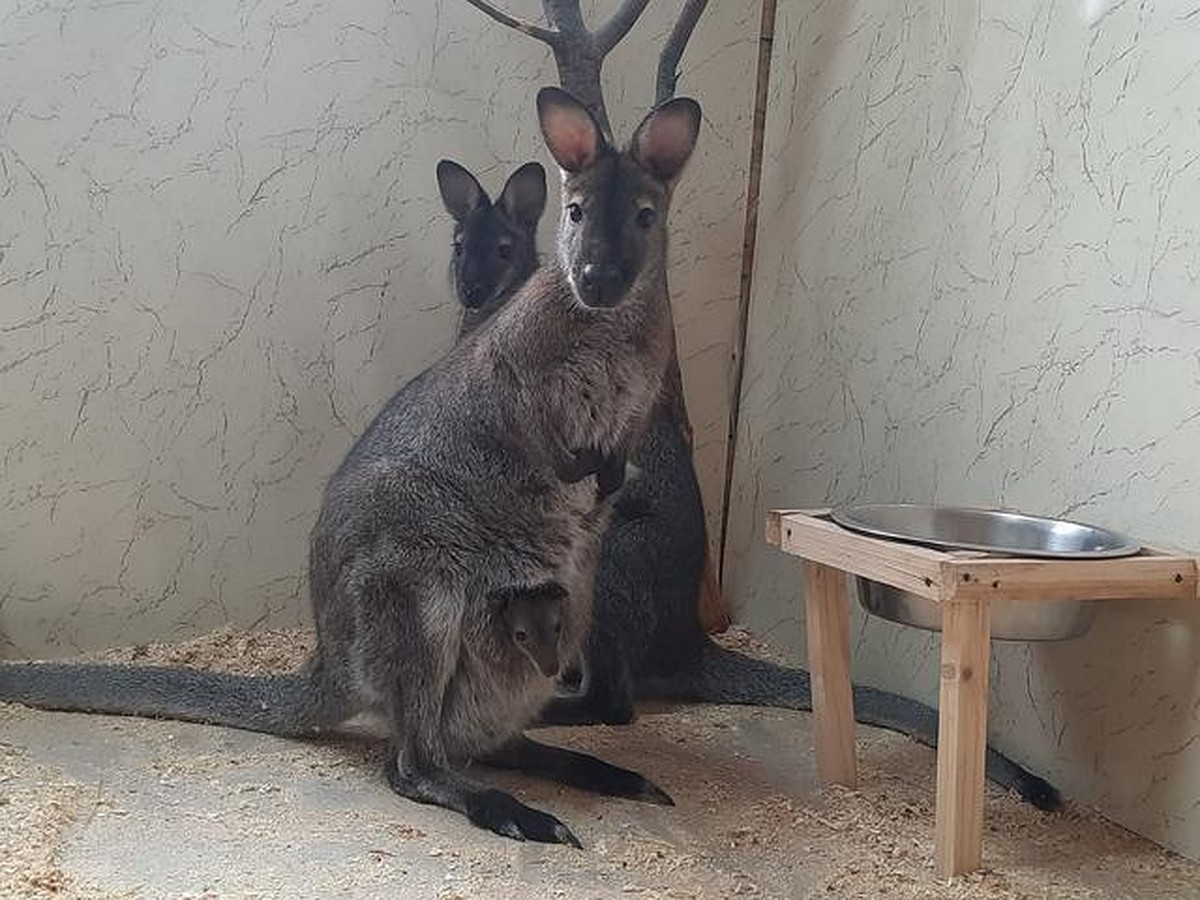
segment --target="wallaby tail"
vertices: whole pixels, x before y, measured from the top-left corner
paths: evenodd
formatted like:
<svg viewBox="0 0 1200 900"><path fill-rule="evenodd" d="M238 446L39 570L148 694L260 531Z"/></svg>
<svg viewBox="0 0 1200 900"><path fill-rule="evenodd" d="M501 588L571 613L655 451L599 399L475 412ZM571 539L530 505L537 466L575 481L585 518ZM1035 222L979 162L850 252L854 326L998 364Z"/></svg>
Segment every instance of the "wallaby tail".
<svg viewBox="0 0 1200 900"><path fill-rule="evenodd" d="M224 726L284 736L312 735L337 723L336 706L310 670L280 675L249 676L176 667L111 665L43 662L24 662L0 664L0 701L16 702L40 709L160 718Z"/></svg>
<svg viewBox="0 0 1200 900"><path fill-rule="evenodd" d="M667 676L649 678L640 686L638 694L651 699L767 706L805 710L811 710L811 694L809 674L803 670L790 668L724 648L707 638L703 644L698 664Z"/></svg>
<svg viewBox="0 0 1200 900"><path fill-rule="evenodd" d="M870 687L854 686L853 693L856 720L862 723L887 728L904 734L931 747L937 747L939 720L938 711L911 699ZM1062 797L1054 786L989 746L986 750L985 771L988 779L1007 789L1013 790L1038 809L1052 811L1062 809Z"/></svg>
<svg viewBox="0 0 1200 900"><path fill-rule="evenodd" d="M755 705L804 710L812 709L810 675L804 671L749 657L706 640L697 666L668 677L648 680L639 694L652 699ZM855 685L853 689L855 717L858 722L897 731L931 747L937 747L938 712L922 703L875 688ZM1052 785L989 746L986 752L986 777L1005 788L1013 790L1040 810L1056 810L1062 807L1062 797Z"/></svg>

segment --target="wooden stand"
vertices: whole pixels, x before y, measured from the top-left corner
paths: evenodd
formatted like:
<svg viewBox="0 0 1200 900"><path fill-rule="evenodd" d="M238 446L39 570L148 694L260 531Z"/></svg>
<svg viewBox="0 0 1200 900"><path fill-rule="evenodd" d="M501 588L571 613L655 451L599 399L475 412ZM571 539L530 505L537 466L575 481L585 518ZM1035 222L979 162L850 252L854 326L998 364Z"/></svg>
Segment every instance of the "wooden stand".
<svg viewBox="0 0 1200 900"><path fill-rule="evenodd" d="M940 680L935 841L936 870L942 878L965 873L981 866L991 601L1198 599L1197 561L1189 556L1147 549L1137 556L1110 560L1049 560L949 552L870 537L841 528L824 517L827 511L773 511L767 516L767 542L804 560L805 604L818 773L824 782L855 786L856 774L846 574L858 575L915 593L943 604Z"/></svg>

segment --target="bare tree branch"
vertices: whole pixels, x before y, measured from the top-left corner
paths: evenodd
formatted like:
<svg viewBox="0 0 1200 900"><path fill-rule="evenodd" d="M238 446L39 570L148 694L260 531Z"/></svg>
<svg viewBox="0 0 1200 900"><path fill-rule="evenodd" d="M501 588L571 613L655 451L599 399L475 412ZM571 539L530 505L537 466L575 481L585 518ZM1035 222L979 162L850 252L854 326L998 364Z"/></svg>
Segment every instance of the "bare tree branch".
<svg viewBox="0 0 1200 900"><path fill-rule="evenodd" d="M678 77L677 67L687 44L697 24L707 5L708 0L687 0L661 52L657 73L655 105L661 104L674 96Z"/></svg>
<svg viewBox="0 0 1200 900"><path fill-rule="evenodd" d="M548 22L562 34L576 40L590 39L591 35L587 29L581 13L579 0L543 0L543 10Z"/></svg>
<svg viewBox="0 0 1200 900"><path fill-rule="evenodd" d="M486 0L465 0L470 4L498 22L547 44L553 47L557 44L559 37L558 33L510 15L494 6Z"/></svg>
<svg viewBox="0 0 1200 900"><path fill-rule="evenodd" d="M608 20L594 32L594 40L597 52L601 58L607 55L625 36L636 22L648 4L648 0L624 0Z"/></svg>
<svg viewBox="0 0 1200 900"><path fill-rule="evenodd" d="M603 54L599 53L594 36L587 28L580 10L580 0L541 0L546 21L557 29L558 42L554 47L554 56L561 86L584 104L596 118L607 140L613 141L612 129L607 114L601 82Z"/></svg>

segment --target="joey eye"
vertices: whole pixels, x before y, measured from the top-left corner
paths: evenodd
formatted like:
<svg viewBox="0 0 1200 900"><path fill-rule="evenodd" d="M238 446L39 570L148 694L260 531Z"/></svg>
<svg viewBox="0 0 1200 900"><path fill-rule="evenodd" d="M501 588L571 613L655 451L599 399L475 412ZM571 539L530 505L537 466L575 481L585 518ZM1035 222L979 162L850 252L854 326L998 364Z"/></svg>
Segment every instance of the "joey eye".
<svg viewBox="0 0 1200 900"><path fill-rule="evenodd" d="M567 211L571 221L577 223L581 221L583 217L583 211L581 206L576 203L572 203L567 206Z"/></svg>
<svg viewBox="0 0 1200 900"><path fill-rule="evenodd" d="M506 261L510 260L513 255L513 249L511 244L506 243L502 243L497 246L497 254L500 259Z"/></svg>
<svg viewBox="0 0 1200 900"><path fill-rule="evenodd" d="M528 634L526 630L522 628L514 629L513 636L514 640L519 643L525 643L528 639Z"/></svg>
<svg viewBox="0 0 1200 900"><path fill-rule="evenodd" d="M657 218L657 211L651 207L643 207L636 213L636 220L639 227L646 229L652 226Z"/></svg>

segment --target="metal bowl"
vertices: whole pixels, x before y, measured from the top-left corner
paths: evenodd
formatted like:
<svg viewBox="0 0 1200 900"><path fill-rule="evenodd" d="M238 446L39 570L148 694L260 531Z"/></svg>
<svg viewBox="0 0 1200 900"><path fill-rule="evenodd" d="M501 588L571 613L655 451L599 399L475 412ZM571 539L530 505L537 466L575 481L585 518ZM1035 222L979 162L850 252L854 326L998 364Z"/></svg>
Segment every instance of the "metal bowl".
<svg viewBox="0 0 1200 900"><path fill-rule="evenodd" d="M1135 555L1141 548L1137 543L1115 532L1089 525L998 510L906 504L873 504L836 510L830 514L834 522L848 529L878 537L914 543L947 550L971 550L1018 556L1064 559L1101 559Z"/></svg>
<svg viewBox="0 0 1200 900"><path fill-rule="evenodd" d="M1047 641L1062 640L1080 636L1088 631L1095 617L1095 601L1068 600L1064 601L992 601L991 606L991 637L998 640L1021 641ZM856 575L854 579L860 605L868 612L891 621L934 632L942 631L942 613L941 604L916 594Z"/></svg>
<svg viewBox="0 0 1200 900"><path fill-rule="evenodd" d="M970 550L1016 556L1062 559L1099 559L1133 555L1140 551L1140 545L1116 533L1089 525L996 510L892 504L878 504L838 510L830 514L834 522L851 530L882 538L921 544L947 550ZM1001 640L1038 641L1060 640L1079 636L1089 629L1095 617L1094 601L1072 600L1064 601L993 601L991 609L991 637ZM942 608L936 601L862 577L854 578L861 607L885 619L940 633Z"/></svg>

